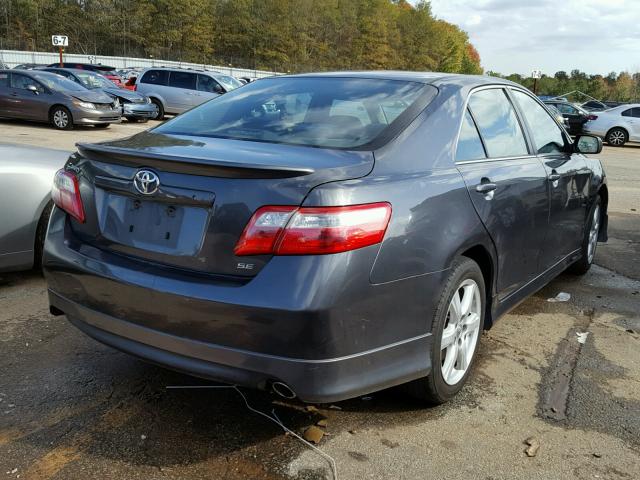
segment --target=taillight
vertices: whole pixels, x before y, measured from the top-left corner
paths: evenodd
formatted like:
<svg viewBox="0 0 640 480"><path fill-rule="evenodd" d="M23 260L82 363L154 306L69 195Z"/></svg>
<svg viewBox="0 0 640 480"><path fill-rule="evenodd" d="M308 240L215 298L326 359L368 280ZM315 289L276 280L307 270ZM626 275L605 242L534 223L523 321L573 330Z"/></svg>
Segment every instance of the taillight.
<svg viewBox="0 0 640 480"><path fill-rule="evenodd" d="M62 209L81 223L85 223L85 215L79 188L78 179L74 174L63 169L57 171L54 178L54 182L51 194L52 199L56 206Z"/></svg>
<svg viewBox="0 0 640 480"><path fill-rule="evenodd" d="M250 220L234 250L236 255L258 255L262 254L283 255L302 255L329 254L353 250L382 242L391 214L391 204L384 203L334 207L287 207L269 206L258 209Z"/></svg>
<svg viewBox="0 0 640 480"><path fill-rule="evenodd" d="M596 115L591 114L588 116L588 120L595 120L599 117Z"/></svg>

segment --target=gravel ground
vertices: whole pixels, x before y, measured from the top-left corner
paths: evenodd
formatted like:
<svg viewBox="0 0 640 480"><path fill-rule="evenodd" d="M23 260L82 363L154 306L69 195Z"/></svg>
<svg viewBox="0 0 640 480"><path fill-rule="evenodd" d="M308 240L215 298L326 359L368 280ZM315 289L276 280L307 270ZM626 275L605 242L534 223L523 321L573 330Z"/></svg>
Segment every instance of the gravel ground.
<svg viewBox="0 0 640 480"><path fill-rule="evenodd" d="M325 436L318 446L335 460L339 479L610 479L640 479L640 186L640 148L606 149L601 156L608 172L611 195L609 244L599 246L595 267L582 279L563 275L504 317L483 337L474 378L451 404L427 409L392 389L332 406L319 404L316 409L259 392L243 390L251 406L266 412L274 411L296 433L326 418ZM237 391L227 389L167 390L168 385L201 385L205 382L149 365L99 344L81 334L61 317L49 316L44 281L38 273L0 274L0 477L27 479L333 479L329 462L247 408ZM67 133L15 122L0 122L4 140L72 150L75 141L93 141L131 134L147 126L121 124L100 132L89 128ZM535 457L527 457L525 440L532 437L540 446ZM572 295L567 303L546 302L562 290Z"/></svg>

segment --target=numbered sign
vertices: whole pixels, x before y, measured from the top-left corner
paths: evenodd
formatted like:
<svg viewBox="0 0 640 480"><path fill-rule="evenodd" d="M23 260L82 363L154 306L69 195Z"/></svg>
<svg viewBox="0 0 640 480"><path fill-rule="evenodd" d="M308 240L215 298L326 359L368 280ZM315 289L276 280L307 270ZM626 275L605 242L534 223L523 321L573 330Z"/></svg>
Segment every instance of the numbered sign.
<svg viewBox="0 0 640 480"><path fill-rule="evenodd" d="M540 79L542 77L542 73L541 70L533 70L532 73L532 78L536 79Z"/></svg>
<svg viewBox="0 0 640 480"><path fill-rule="evenodd" d="M68 45L68 38L67 36L59 35L53 35L52 38L52 45L56 47L67 47Z"/></svg>

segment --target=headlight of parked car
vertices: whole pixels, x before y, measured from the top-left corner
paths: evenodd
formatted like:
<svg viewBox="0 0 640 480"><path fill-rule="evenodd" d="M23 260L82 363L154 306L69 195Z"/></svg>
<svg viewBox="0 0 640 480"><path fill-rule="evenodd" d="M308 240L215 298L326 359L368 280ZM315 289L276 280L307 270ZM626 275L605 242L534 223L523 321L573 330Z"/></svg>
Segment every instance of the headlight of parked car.
<svg viewBox="0 0 640 480"><path fill-rule="evenodd" d="M83 108L90 109L94 109L96 108L95 104L78 100L74 100L73 103L77 106Z"/></svg>

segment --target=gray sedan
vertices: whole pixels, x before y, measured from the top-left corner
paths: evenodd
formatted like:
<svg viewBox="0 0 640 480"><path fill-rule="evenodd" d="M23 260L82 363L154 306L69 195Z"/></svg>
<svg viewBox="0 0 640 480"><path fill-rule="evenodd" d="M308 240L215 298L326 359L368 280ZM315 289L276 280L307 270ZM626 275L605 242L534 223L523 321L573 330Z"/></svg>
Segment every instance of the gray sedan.
<svg viewBox="0 0 640 480"><path fill-rule="evenodd" d="M111 81L98 73L82 69L60 68L49 67L44 71L55 73L64 77L90 90L96 91L100 91L119 101L122 106L122 114L128 121L135 121L137 120L146 121L157 116L158 112L157 106L151 102L150 98L139 93L117 86Z"/></svg>
<svg viewBox="0 0 640 480"><path fill-rule="evenodd" d="M91 91L71 81L52 73L34 70L0 70L0 117L21 119L49 123L55 128L65 130L72 129L74 125L93 125L97 127L104 127L120 121L121 108L119 102L104 93Z"/></svg>
<svg viewBox="0 0 640 480"><path fill-rule="evenodd" d="M29 269L34 266L39 267L42 254L42 247L52 206L50 196L51 188L55 172L63 166L68 157L68 152L41 148L0 145L0 216L0 271L13 271Z"/></svg>

